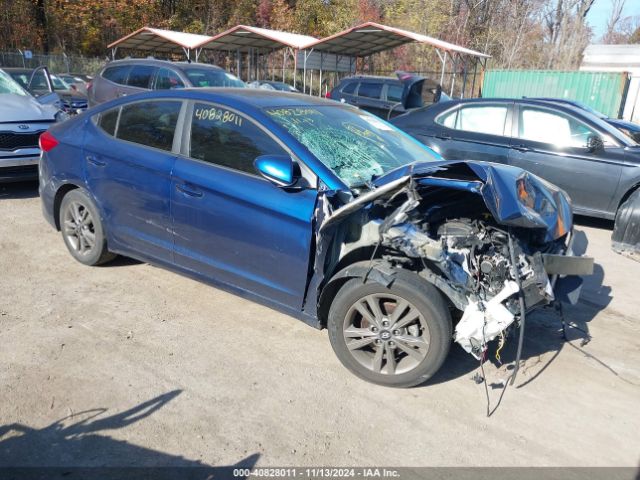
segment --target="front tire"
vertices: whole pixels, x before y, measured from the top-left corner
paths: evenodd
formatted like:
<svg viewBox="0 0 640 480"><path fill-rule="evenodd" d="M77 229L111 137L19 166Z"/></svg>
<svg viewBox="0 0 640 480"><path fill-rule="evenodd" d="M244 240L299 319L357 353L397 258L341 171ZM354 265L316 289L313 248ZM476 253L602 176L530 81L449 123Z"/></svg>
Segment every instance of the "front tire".
<svg viewBox="0 0 640 480"><path fill-rule="evenodd" d="M98 211L88 194L76 188L67 193L62 200L59 213L59 223L63 239L71 255L79 262L91 266L99 265L114 259L116 255L108 251L106 237Z"/></svg>
<svg viewBox="0 0 640 480"><path fill-rule="evenodd" d="M360 277L347 281L337 293L330 308L328 322L329 338L334 351L344 366L357 376L372 383L393 387L411 387L425 382L440 368L449 351L452 335L452 323L449 310L440 292L434 287L413 273L401 270L389 288L375 282L363 282Z"/></svg>

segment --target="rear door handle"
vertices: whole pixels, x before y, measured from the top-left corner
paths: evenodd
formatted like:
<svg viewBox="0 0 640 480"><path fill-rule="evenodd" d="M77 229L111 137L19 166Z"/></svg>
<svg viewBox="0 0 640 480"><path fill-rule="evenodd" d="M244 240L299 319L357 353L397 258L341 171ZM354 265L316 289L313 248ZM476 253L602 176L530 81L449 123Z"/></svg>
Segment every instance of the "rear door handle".
<svg viewBox="0 0 640 480"><path fill-rule="evenodd" d="M92 155L87 155L86 158L87 161L92 164L96 166L102 167L106 166L106 162L103 161Z"/></svg>
<svg viewBox="0 0 640 480"><path fill-rule="evenodd" d="M451 138L451 136L449 134L444 133L436 135L436 138L443 140L450 140Z"/></svg>
<svg viewBox="0 0 640 480"><path fill-rule="evenodd" d="M204 193L200 190L191 185L184 183L182 184L176 184L176 189L182 193L189 196L196 197L202 197Z"/></svg>
<svg viewBox="0 0 640 480"><path fill-rule="evenodd" d="M519 151L524 152L531 151L532 149L523 144L518 144L520 145L512 145L511 148Z"/></svg>

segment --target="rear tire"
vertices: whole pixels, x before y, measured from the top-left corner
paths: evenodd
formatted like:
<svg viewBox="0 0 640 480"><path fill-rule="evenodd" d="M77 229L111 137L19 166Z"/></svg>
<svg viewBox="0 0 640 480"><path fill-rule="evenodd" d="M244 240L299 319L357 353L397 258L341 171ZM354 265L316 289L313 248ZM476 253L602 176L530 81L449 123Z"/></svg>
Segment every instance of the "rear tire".
<svg viewBox="0 0 640 480"><path fill-rule="evenodd" d="M448 354L452 337L452 323L449 310L440 292L434 287L413 273L401 270L389 288L371 281L364 283L360 277L347 281L337 293L330 308L327 327L331 344L337 356L346 368L359 377L370 382L391 387L410 387L423 383L437 372Z"/></svg>
<svg viewBox="0 0 640 480"><path fill-rule="evenodd" d="M116 255L108 251L106 237L98 211L88 194L78 188L67 193L62 200L59 213L59 224L64 242L72 256L81 263L91 266L103 264L114 259Z"/></svg>

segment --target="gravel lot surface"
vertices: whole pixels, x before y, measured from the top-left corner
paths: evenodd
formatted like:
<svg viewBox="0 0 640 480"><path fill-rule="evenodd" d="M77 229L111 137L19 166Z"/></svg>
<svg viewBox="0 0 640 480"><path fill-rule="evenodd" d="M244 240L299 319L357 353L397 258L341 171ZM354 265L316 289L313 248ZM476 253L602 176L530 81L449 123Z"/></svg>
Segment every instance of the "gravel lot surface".
<svg viewBox="0 0 640 480"><path fill-rule="evenodd" d="M566 311L567 319L592 336L586 345L583 331L569 327L570 344L563 340L560 319L552 310L529 316L522 367L515 386L508 388L498 410L487 419L484 385L472 381L479 364L455 344L444 368L427 385L407 390L386 389L360 381L341 366L332 351L325 331L318 331L297 320L215 288L156 267L125 259L104 267L87 268L71 259L60 236L43 220L35 184L0 185L0 465L128 466L133 465L235 465L243 461L260 466L306 465L483 466L638 466L640 455L640 264L609 251L609 224L589 222L579 227L590 242L588 250L597 263L596 275L589 280L582 303ZM493 359L485 366L492 403L498 401L501 380L508 376L507 365L500 366ZM502 358L510 362L515 356L515 339L510 340Z"/></svg>

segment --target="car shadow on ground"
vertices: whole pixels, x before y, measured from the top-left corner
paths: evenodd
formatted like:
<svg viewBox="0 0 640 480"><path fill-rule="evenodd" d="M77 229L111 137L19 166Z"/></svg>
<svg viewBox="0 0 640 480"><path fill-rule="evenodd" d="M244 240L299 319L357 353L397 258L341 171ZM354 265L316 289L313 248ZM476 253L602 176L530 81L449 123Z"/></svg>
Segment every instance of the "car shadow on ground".
<svg viewBox="0 0 640 480"><path fill-rule="evenodd" d="M30 181L28 182L4 183L0 183L0 200L7 199L24 199L35 198L39 196L38 189L38 181Z"/></svg>
<svg viewBox="0 0 640 480"><path fill-rule="evenodd" d="M41 478L104 478L113 479L143 478L166 479L231 477L234 469L252 469L257 462L260 454L253 454L233 465L222 467L212 467L200 461L166 453L114 439L101 432L125 428L151 415L181 394L181 390L174 390L142 403L126 411L102 418L106 412L106 408L97 408L73 414L42 428L35 428L17 423L0 426L0 477L5 478L4 473L12 474L16 478L37 478L33 475L41 472Z"/></svg>

